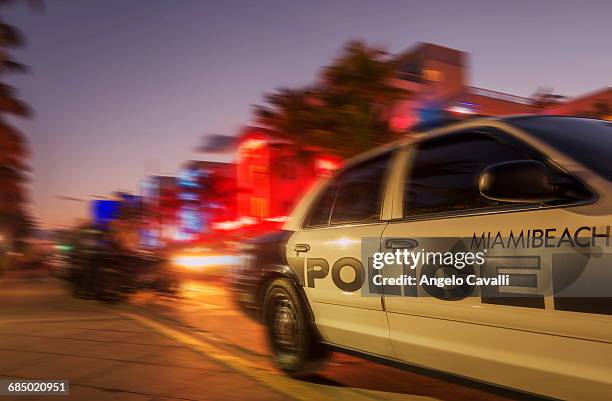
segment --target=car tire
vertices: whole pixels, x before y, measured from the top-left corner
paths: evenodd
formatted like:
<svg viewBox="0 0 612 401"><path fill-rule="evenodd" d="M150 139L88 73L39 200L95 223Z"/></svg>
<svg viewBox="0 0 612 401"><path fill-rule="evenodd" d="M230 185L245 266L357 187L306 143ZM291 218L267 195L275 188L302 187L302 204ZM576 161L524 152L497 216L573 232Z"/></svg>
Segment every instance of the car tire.
<svg viewBox="0 0 612 401"><path fill-rule="evenodd" d="M271 281L264 296L263 309L263 318L267 331L268 342L275 362L278 368L293 377L305 377L312 374L321 367L327 357L327 351L323 344L319 342L314 328L307 317L306 310L292 281L285 278L279 278Z"/></svg>

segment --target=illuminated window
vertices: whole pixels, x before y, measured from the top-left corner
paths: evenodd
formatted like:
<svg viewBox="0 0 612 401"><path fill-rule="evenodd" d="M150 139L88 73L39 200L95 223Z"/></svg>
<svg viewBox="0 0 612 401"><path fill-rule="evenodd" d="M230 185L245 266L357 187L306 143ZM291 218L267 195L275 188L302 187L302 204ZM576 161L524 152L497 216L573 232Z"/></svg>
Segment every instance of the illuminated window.
<svg viewBox="0 0 612 401"><path fill-rule="evenodd" d="M250 207L251 215L257 217L267 217L268 213L267 206L267 199L259 197L250 197Z"/></svg>
<svg viewBox="0 0 612 401"><path fill-rule="evenodd" d="M249 171L251 175L266 174L267 174L268 170L266 167L267 166L257 165L253 165L249 166Z"/></svg>
<svg viewBox="0 0 612 401"><path fill-rule="evenodd" d="M441 82L443 79L443 75L441 71L436 70L424 69L423 71L423 75L426 80L436 82Z"/></svg>

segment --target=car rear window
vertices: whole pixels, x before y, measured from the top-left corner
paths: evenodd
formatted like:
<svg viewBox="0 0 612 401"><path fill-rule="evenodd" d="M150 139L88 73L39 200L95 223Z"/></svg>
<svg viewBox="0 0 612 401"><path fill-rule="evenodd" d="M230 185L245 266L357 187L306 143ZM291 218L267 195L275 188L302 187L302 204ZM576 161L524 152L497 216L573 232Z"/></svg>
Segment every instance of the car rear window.
<svg viewBox="0 0 612 401"><path fill-rule="evenodd" d="M573 117L535 117L531 118L522 118L511 120L512 124L528 132L544 142L566 154L608 180L612 180L612 122L593 119Z"/></svg>

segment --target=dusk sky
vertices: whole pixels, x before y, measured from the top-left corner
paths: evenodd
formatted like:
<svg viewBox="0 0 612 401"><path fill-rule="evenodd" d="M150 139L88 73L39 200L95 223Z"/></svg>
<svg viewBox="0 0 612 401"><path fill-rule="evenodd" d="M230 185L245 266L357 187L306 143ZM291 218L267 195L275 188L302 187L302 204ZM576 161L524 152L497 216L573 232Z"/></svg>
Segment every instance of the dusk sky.
<svg viewBox="0 0 612 401"><path fill-rule="evenodd" d="M547 86L564 95L576 95L612 85L612 1L327 1L81 0L46 0L44 13L30 11L24 4L4 9L2 18L25 32L29 46L15 52L16 58L32 67L32 74L9 79L36 111L33 120L17 123L29 137L33 156L32 196L34 217L46 227L71 223L75 217L86 217L86 203L59 199L59 195L88 199L93 195L106 195L117 189L135 191L145 172L173 173L187 159L209 157L194 150L208 134L233 134L250 121L252 105L261 102L263 93L285 86L300 86L312 82L320 66L327 65L347 40L357 38L386 47L392 54L405 50L418 41L428 41L472 53L470 72L472 85L524 96L530 95L538 86Z"/></svg>

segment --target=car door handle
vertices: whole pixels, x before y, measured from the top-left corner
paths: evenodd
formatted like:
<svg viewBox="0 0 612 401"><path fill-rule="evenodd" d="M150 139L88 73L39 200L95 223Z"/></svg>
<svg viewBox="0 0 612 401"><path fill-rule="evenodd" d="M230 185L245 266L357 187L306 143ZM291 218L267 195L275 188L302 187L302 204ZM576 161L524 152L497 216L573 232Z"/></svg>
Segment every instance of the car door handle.
<svg viewBox="0 0 612 401"><path fill-rule="evenodd" d="M415 248L419 245L418 241L410 238L404 238L400 239L387 239L385 242L385 247L388 249L411 249Z"/></svg>
<svg viewBox="0 0 612 401"><path fill-rule="evenodd" d="M294 249L296 253L307 252L310 250L310 246L307 244L296 244Z"/></svg>

